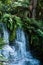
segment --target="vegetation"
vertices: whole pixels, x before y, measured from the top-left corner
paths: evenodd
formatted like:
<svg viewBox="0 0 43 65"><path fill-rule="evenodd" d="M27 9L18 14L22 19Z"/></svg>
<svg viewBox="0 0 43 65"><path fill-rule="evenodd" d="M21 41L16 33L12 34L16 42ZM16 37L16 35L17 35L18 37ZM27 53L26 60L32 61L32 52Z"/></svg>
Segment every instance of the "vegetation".
<svg viewBox="0 0 43 65"><path fill-rule="evenodd" d="M43 58L40 56L43 56L43 0L36 0L36 2L32 2L35 0L25 0L27 1L21 0L23 1L17 0L0 0L0 22L4 23L6 26L10 33L9 41L13 41L15 39L16 35L16 31L17 27L22 27L27 34L29 33L30 37L31 35L30 40L30 44L31 50L35 51L38 56L38 58ZM1 43L0 41L1 45L2 45L3 42L1 38L0 39ZM40 54L39 55L39 53L40 53Z"/></svg>

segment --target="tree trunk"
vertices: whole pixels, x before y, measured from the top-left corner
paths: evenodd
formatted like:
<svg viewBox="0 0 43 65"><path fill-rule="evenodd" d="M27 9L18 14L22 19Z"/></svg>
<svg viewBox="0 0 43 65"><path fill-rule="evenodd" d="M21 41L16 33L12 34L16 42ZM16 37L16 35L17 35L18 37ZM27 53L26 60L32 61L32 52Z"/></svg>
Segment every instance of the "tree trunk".
<svg viewBox="0 0 43 65"><path fill-rule="evenodd" d="M33 4L32 16L32 18L35 18L36 14L36 12L37 0L32 0Z"/></svg>

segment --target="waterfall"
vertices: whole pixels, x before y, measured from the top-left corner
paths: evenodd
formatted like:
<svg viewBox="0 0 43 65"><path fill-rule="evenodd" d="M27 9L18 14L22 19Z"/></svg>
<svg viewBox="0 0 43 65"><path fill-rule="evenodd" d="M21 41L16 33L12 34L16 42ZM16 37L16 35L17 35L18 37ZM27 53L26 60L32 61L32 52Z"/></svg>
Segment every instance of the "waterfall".
<svg viewBox="0 0 43 65"><path fill-rule="evenodd" d="M5 27L3 23L3 32L4 36L3 34L3 39L5 43L9 43L9 34L7 30L6 25Z"/></svg>
<svg viewBox="0 0 43 65"><path fill-rule="evenodd" d="M38 60L34 58L33 57L31 53L29 52L31 51L26 51L26 43L27 45L26 40L25 34L23 30L24 29L19 28L17 29L16 34L16 38L12 47L11 45L10 47L9 42L9 33L6 27L3 25L3 39L6 44L4 45L1 52L3 56L7 59L8 59L9 62L6 63L5 61L4 65L39 65L40 64L39 60ZM12 43L13 43L13 42L12 41Z"/></svg>
<svg viewBox="0 0 43 65"><path fill-rule="evenodd" d="M24 57L26 54L26 42L25 35L23 31L23 30L18 28L17 33L16 31L17 36L16 34L17 37L15 41L15 42L19 47L19 51L20 51L22 56Z"/></svg>
<svg viewBox="0 0 43 65"><path fill-rule="evenodd" d="M13 49L9 46L9 33L5 25L3 24L2 23L3 33L3 39L5 44L2 49L2 52L1 52L3 56L7 59L8 59L10 53L14 53Z"/></svg>

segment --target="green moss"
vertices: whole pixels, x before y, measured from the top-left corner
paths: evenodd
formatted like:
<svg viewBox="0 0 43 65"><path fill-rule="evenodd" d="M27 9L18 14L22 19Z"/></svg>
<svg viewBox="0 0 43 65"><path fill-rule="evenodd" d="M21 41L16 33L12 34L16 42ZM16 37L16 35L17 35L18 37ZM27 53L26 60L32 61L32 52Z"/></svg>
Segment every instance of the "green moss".
<svg viewBox="0 0 43 65"><path fill-rule="evenodd" d="M1 50L4 44L5 46L5 44L2 38L0 38L0 48Z"/></svg>
<svg viewBox="0 0 43 65"><path fill-rule="evenodd" d="M16 35L16 25L14 25L14 28L12 32L10 32L10 38L9 36L10 39L8 40L13 41L15 39Z"/></svg>
<svg viewBox="0 0 43 65"><path fill-rule="evenodd" d="M0 55L0 65L3 65L3 62L7 62L9 60L7 59L2 55Z"/></svg>
<svg viewBox="0 0 43 65"><path fill-rule="evenodd" d="M0 61L0 65L3 65L2 61L1 63Z"/></svg>
<svg viewBox="0 0 43 65"><path fill-rule="evenodd" d="M5 57L1 55L0 56L0 61L6 61Z"/></svg>

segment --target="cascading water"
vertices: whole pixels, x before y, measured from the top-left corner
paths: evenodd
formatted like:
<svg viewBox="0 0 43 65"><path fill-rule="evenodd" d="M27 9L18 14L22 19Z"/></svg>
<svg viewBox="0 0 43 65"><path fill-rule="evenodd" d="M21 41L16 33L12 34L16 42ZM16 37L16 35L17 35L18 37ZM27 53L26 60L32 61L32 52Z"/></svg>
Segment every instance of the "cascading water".
<svg viewBox="0 0 43 65"><path fill-rule="evenodd" d="M14 51L13 50L9 45L9 34L7 29L5 25L3 25L2 29L3 27L3 37L4 43L7 43L3 46L2 51L3 52L1 52L3 56L7 59L8 59L10 51L11 52L13 53Z"/></svg>
<svg viewBox="0 0 43 65"><path fill-rule="evenodd" d="M3 26L3 30L4 36L3 35L4 41L6 44L2 49L2 54L7 60L8 58L8 62L6 63L5 61L4 65L39 65L40 62L36 59L33 58L29 50L29 52L26 51L26 39L24 31L22 29L18 28L16 32L16 38L14 42L15 45L11 46L9 44L9 34L6 28Z"/></svg>
<svg viewBox="0 0 43 65"><path fill-rule="evenodd" d="M16 31L17 37L15 41L15 43L19 46L19 50L20 52L22 57L24 57L26 54L26 41L24 33L21 29L18 28L17 33ZM20 54L19 53L19 55L20 55Z"/></svg>
<svg viewBox="0 0 43 65"><path fill-rule="evenodd" d="M3 35L4 33L3 39L5 43L9 43L9 34L6 27L3 25Z"/></svg>

